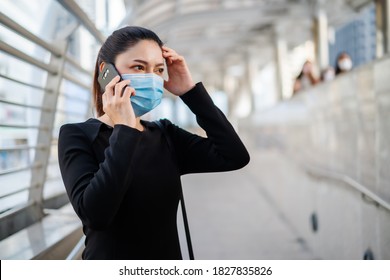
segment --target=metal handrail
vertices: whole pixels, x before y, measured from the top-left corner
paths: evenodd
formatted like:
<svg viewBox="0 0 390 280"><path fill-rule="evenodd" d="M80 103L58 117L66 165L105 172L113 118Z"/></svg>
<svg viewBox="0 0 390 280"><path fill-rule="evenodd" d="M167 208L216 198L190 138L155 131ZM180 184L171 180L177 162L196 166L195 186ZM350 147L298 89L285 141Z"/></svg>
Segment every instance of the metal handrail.
<svg viewBox="0 0 390 280"><path fill-rule="evenodd" d="M45 63L23 52L6 43L2 41L0 41L0 50L1 50L19 59L44 70L54 75L57 74L57 69L53 66Z"/></svg>
<svg viewBox="0 0 390 280"><path fill-rule="evenodd" d="M91 74L93 71L94 70L89 70L81 66L77 61L77 60L72 57L71 57L67 55L68 56L65 56L67 62L76 68L80 71L84 73L84 74L91 75Z"/></svg>
<svg viewBox="0 0 390 280"><path fill-rule="evenodd" d="M323 177L323 178L336 180L342 182L351 187L365 196L369 198L379 206L389 211L390 211L390 203L389 203L381 198L376 194L363 185L358 182L347 175L332 171L319 167L305 165L304 167L309 174L311 173L315 176Z"/></svg>
<svg viewBox="0 0 390 280"><path fill-rule="evenodd" d="M1 171L0 172L0 176L7 175L11 174L16 173L27 170L30 170L34 168L38 168L43 166L43 164L42 163L39 163L35 164L31 164L26 166L15 168L5 170Z"/></svg>
<svg viewBox="0 0 390 280"><path fill-rule="evenodd" d="M75 260L78 254L82 251L85 241L85 235L83 235L76 245L69 254L66 259L67 260Z"/></svg>
<svg viewBox="0 0 390 280"><path fill-rule="evenodd" d="M0 77L16 83L36 89L41 90L48 92L52 92L52 90L50 89L45 88L41 86L35 85L28 83L6 76L2 74L0 74Z"/></svg>
<svg viewBox="0 0 390 280"><path fill-rule="evenodd" d="M86 100L76 96L73 96L63 92L62 91L60 96L64 97L64 98L77 101L81 103L84 103L88 101Z"/></svg>
<svg viewBox="0 0 390 280"><path fill-rule="evenodd" d="M79 85L79 86L89 90L90 88L90 86L82 82L76 77L73 75L69 73L64 71L63 76L63 78L77 85Z"/></svg>
<svg viewBox="0 0 390 280"><path fill-rule="evenodd" d="M17 204L15 207L6 209L1 211L0 214L0 221L8 215L22 210L27 208L33 206L34 201L28 201L26 202Z"/></svg>
<svg viewBox="0 0 390 280"><path fill-rule="evenodd" d="M50 108L45 108L41 106L30 105L16 102L6 100L2 98L0 98L0 103L16 106L22 107L25 108L29 108L43 111L48 112L50 112L54 110Z"/></svg>
<svg viewBox="0 0 390 280"><path fill-rule="evenodd" d="M0 23L12 30L23 37L45 49L56 56L59 57L62 55L61 50L54 45L47 42L35 35L27 29L22 26L4 14L0 12ZM70 64L74 66L79 70L89 75L92 71L86 69L79 64L75 59L71 57L66 55L65 58Z"/></svg>
<svg viewBox="0 0 390 280"><path fill-rule="evenodd" d="M1 41L0 42L0 49L13 56L35 66L44 70L54 75L57 74L57 70L51 65L45 63L15 48L8 44ZM90 86L80 81L78 78L67 72L64 72L62 75L63 78L79 86L89 90Z"/></svg>
<svg viewBox="0 0 390 280"><path fill-rule="evenodd" d="M86 115L83 113L73 111L65 110L57 109L56 112L57 114L61 114L65 115L70 114L74 116L80 116L84 117Z"/></svg>
<svg viewBox="0 0 390 280"><path fill-rule="evenodd" d="M22 85L30 87L36 89L45 91L50 93L53 90L36 85L32 85L28 83L6 76L2 74L0 74L0 77L11 81ZM90 86L86 85L86 84L79 81L76 77L69 73L64 73L63 77L68 80L84 88L89 90L90 88ZM86 102L86 100L72 96L68 95L65 93L61 93L61 95L67 98L71 99L78 100L81 102Z"/></svg>
<svg viewBox="0 0 390 280"><path fill-rule="evenodd" d="M33 188L33 186L27 186L29 187L24 187L15 191L2 195L0 195L0 199L4 198L20 193L24 191L29 190Z"/></svg>
<svg viewBox="0 0 390 280"><path fill-rule="evenodd" d="M4 14L4 13L0 12L0 23L17 33L23 37L47 50L58 57L62 56L61 55L61 51L59 49L43 40L29 31L25 28L20 25Z"/></svg>
<svg viewBox="0 0 390 280"><path fill-rule="evenodd" d="M44 130L48 130L50 129L46 126L37 125L33 125L15 124L0 124L0 127L7 128L25 129L33 129Z"/></svg>
<svg viewBox="0 0 390 280"><path fill-rule="evenodd" d="M35 150L42 149L46 149L47 147L43 145L29 146L31 145L19 145L21 146L7 147L0 147L0 151L12 151L29 150L33 149Z"/></svg>
<svg viewBox="0 0 390 280"><path fill-rule="evenodd" d="M58 176L47 176L46 178L46 182L51 181L53 181L62 180L62 176L60 175Z"/></svg>

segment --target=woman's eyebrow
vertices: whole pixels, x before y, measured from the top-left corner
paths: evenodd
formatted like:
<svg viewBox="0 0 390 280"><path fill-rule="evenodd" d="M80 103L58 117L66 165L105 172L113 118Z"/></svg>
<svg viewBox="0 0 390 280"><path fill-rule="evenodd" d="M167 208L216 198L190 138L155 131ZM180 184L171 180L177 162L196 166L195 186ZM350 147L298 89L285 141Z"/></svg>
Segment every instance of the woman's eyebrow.
<svg viewBox="0 0 390 280"><path fill-rule="evenodd" d="M148 62L140 59L134 59L133 62L136 62L146 65L150 64ZM155 65L157 66L164 66L164 63L162 62L157 64Z"/></svg>
<svg viewBox="0 0 390 280"><path fill-rule="evenodd" d="M147 65L148 63L149 62L139 59L135 59L132 61L136 62Z"/></svg>

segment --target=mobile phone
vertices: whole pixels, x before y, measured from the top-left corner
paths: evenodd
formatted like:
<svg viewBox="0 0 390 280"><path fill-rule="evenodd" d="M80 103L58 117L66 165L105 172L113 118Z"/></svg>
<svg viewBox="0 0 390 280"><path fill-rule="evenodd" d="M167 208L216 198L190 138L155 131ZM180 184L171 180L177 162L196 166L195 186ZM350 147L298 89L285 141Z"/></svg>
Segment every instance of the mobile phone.
<svg viewBox="0 0 390 280"><path fill-rule="evenodd" d="M106 63L101 72L99 73L98 80L102 94L105 90L105 88L108 83L111 82L114 77L118 75L120 76L120 82L122 79L119 73L116 69L114 65L110 63Z"/></svg>

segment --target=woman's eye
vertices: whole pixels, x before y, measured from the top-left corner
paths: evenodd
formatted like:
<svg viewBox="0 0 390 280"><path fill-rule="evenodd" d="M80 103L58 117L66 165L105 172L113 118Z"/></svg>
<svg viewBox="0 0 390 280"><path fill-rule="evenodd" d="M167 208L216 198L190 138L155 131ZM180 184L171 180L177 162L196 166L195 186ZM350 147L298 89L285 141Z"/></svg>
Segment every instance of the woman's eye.
<svg viewBox="0 0 390 280"><path fill-rule="evenodd" d="M160 68L155 71L159 74L163 74L164 72L164 68Z"/></svg>
<svg viewBox="0 0 390 280"><path fill-rule="evenodd" d="M133 67L134 69L140 71L144 70L144 67L141 65L137 65Z"/></svg>

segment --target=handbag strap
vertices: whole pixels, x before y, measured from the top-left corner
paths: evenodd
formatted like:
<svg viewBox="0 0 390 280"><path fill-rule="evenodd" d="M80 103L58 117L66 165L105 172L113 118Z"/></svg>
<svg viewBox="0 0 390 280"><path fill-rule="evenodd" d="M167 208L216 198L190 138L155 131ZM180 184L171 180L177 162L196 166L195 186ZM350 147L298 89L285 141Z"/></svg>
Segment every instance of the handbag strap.
<svg viewBox="0 0 390 280"><path fill-rule="evenodd" d="M186 210L185 205L183 192L181 184L180 185L180 199L183 218L184 225L185 229L187 243L189 255L190 260L194 260L194 256L191 239ZM174 153L175 152L173 144L171 139L167 134L165 130L165 129L160 121L154 121L154 122L161 130L167 142L169 149L171 152L173 156L173 158L177 158L176 157Z"/></svg>

